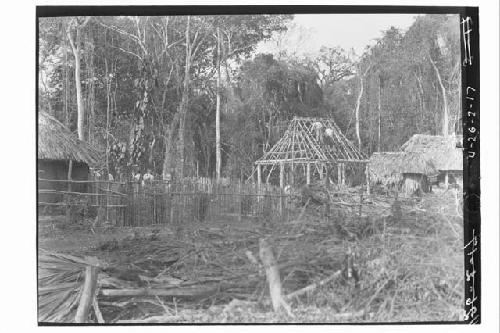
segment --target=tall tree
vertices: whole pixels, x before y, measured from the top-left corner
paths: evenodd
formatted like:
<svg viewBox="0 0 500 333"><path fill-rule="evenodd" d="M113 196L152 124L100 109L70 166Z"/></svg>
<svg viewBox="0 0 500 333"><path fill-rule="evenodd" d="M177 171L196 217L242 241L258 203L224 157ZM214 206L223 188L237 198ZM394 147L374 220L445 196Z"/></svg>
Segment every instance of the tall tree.
<svg viewBox="0 0 500 333"><path fill-rule="evenodd" d="M358 75L360 83L360 87L356 103L355 112L355 121L356 135L358 143L358 147L361 151L362 146L362 143L360 133L360 110L361 98L363 97L364 87L364 79L371 67L370 63L365 70L358 69Z"/></svg>
<svg viewBox="0 0 500 333"><path fill-rule="evenodd" d="M214 36L216 48L215 53L216 83L216 179L220 178L222 166L221 141L221 128L220 124L222 96L221 77L221 66L223 62L226 69L226 79L229 85L231 80L228 68L228 61L233 58L237 58L243 55L249 55L259 41L269 39L272 33L285 30L285 23L292 17L285 15L238 15L236 16L218 16L214 18L213 25L215 29Z"/></svg>
<svg viewBox="0 0 500 333"><path fill-rule="evenodd" d="M216 82L216 143L216 179L219 180L221 175L221 151L220 120L221 98L221 36L220 27L216 27L216 37L217 41L216 43L217 47L216 64L217 77Z"/></svg>
<svg viewBox="0 0 500 333"><path fill-rule="evenodd" d="M436 75L441 92L443 101L443 112L442 131L442 135L446 137L448 136L449 122L447 95L446 90L442 81L440 73L438 68L436 64L432 58L429 53L429 61L431 64L436 74Z"/></svg>
<svg viewBox="0 0 500 333"><path fill-rule="evenodd" d="M459 103L454 102L450 104L449 100L456 101L459 93L459 75L456 75L459 71L460 54L459 49L459 29L458 18L454 15L428 15L417 18L414 24L410 27L405 35L404 41L405 57L412 66L409 66L415 74L416 85L421 92L427 89L428 82L437 87L441 100L440 106L434 103L436 108L441 108L440 131L441 135L447 136L451 127L450 118L458 118L460 108ZM426 92L427 95L432 92Z"/></svg>
<svg viewBox="0 0 500 333"><path fill-rule="evenodd" d="M81 47L82 31L89 21L91 17L77 17L71 19L67 27L67 36L70 43L73 54L75 61L75 81L77 100L77 126L78 136L80 140L84 140L84 120L85 115L84 106L82 98L81 75L81 53L80 55Z"/></svg>
<svg viewBox="0 0 500 333"><path fill-rule="evenodd" d="M319 51L319 55L314 58L309 60L312 66L318 74L318 77L322 88L330 86L343 79L351 76L356 73L353 64L353 62L341 47L328 47L322 46Z"/></svg>
<svg viewBox="0 0 500 333"><path fill-rule="evenodd" d="M178 169L180 178L183 178L184 174L185 150L185 129L186 117L188 109L189 97L190 73L192 57L193 56L192 51L193 45L196 41L197 40L190 41L190 27L191 17L187 15L187 22L185 32L185 57L183 89L182 93L182 97L178 112L179 116L179 144L178 148L179 154L179 167Z"/></svg>

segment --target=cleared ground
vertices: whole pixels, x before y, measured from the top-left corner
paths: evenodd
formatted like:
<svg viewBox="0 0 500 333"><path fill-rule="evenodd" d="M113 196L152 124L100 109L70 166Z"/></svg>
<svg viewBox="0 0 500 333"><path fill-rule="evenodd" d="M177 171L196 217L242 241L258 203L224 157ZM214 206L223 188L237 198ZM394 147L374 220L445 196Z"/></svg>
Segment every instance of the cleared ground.
<svg viewBox="0 0 500 333"><path fill-rule="evenodd" d="M463 259L462 218L456 208L453 192L439 190L416 200L364 197L361 210L357 204L361 198L356 194L333 198L329 212L325 213L324 207L310 202L305 208L298 203L296 210L287 221L271 224L264 221L236 221L230 219L202 224L185 222L182 226L129 228L91 227L90 223L68 225L63 218L41 217L39 223L39 245L42 249L80 256L94 256L107 263L107 267L100 276L100 288L111 290L137 289L160 290L190 290L187 294L175 296L98 296L99 307L105 322L136 321L145 322L343 322L456 321L460 319L463 302ZM285 313L274 313L270 305L266 279L261 267L251 263L247 251L258 258L258 241L264 237L270 239L277 257L285 295L329 277L345 268L346 253L351 251L355 269L359 275L359 281L345 278L345 274L313 291L290 300L293 317Z"/></svg>

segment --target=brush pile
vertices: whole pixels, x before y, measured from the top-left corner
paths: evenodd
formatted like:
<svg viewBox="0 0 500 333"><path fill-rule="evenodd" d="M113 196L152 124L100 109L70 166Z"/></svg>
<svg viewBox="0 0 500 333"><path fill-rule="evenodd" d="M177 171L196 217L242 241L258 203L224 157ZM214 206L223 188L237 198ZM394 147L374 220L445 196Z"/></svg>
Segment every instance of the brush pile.
<svg viewBox="0 0 500 333"><path fill-rule="evenodd" d="M39 322L73 322L82 290L85 267L89 265L99 266L101 264L91 259L84 259L74 256L50 252L40 249L38 257L38 299L39 303L38 314L38 318Z"/></svg>
<svg viewBox="0 0 500 333"><path fill-rule="evenodd" d="M266 221L253 225L241 225L212 226L196 224L187 224L176 230L176 235L159 236L158 230L136 231L125 239L105 241L87 254L97 255L108 263L99 276L98 304L104 320L112 323L205 322L346 322L458 320L463 302L463 257L459 218L446 215L410 200L396 200L388 198L363 197L361 206L358 194L333 195L329 193L330 209L324 211L323 204L308 201L299 205L292 219L286 222L272 223ZM294 317L284 313L273 313L269 299L269 292L262 264L258 262L259 242L263 238L270 239L279 268L283 293L290 303ZM45 321L66 321L72 316L61 307L42 317ZM78 295L79 275L59 279L61 284L70 283L74 287L69 295ZM306 287L306 291L292 297L296 291Z"/></svg>

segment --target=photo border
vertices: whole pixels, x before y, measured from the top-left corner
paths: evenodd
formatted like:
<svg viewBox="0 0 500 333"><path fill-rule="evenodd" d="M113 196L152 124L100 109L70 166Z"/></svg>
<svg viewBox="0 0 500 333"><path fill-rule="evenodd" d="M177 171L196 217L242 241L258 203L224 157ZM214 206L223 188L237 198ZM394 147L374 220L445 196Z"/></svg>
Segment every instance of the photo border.
<svg viewBox="0 0 500 333"><path fill-rule="evenodd" d="M359 323L303 323L302 325L414 325L471 324L481 324L481 248L480 161L480 95L479 84L480 80L479 51L479 7L449 6L431 6L337 5L248 5L236 6L220 5L166 6L155 5L151 6L36 6L36 68L35 72L36 130L36 144L38 148L38 118L39 98L38 94L39 18L71 16L133 16L224 15L269 14L459 14L460 40L462 68L461 74L462 89L461 93L463 138L463 207L464 249L464 321L387 322ZM38 326L209 326L258 325L298 325L293 323L152 323L137 324L115 323L56 323L38 322ZM38 291L38 224L36 220L36 260L37 268L36 275ZM36 179L36 200L38 204L38 183ZM35 177L38 177L38 165L36 164ZM39 210L36 204L36 215L38 219ZM39 300L37 296L37 309Z"/></svg>

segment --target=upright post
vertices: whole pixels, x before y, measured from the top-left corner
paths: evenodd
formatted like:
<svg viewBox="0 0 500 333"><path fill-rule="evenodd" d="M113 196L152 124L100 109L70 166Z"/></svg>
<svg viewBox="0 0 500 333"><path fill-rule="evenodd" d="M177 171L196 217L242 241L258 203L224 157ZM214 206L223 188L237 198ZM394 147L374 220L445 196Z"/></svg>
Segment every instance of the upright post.
<svg viewBox="0 0 500 333"><path fill-rule="evenodd" d="M261 165L259 164L257 164L257 182L259 189L261 186Z"/></svg>
<svg viewBox="0 0 500 333"><path fill-rule="evenodd" d="M280 188L279 195L279 212L281 220L283 221L284 213L284 195L283 188Z"/></svg>
<svg viewBox="0 0 500 333"><path fill-rule="evenodd" d="M95 199L93 200L96 207L99 207L99 195L100 191L99 187L100 183L99 183L99 179L95 179L98 177L92 176L92 180L94 181L98 181L97 183L89 183L89 187L92 189L88 191L94 193L95 193Z"/></svg>
<svg viewBox="0 0 500 333"><path fill-rule="evenodd" d="M363 193L361 190L360 197L359 210L358 217L359 215L359 220L361 220L362 213L363 197Z"/></svg>
<svg viewBox="0 0 500 333"><path fill-rule="evenodd" d="M340 186L342 182L341 165L339 162L337 165L337 184Z"/></svg>
<svg viewBox="0 0 500 333"><path fill-rule="evenodd" d="M284 163L282 162L280 162L280 188L283 189L284 187Z"/></svg>
<svg viewBox="0 0 500 333"><path fill-rule="evenodd" d="M71 210L72 212L71 203L71 195L69 192L65 197L66 205L67 203L66 210L66 218L68 223L72 221L72 217ZM68 166L67 180L68 179L67 191L70 192L72 191L72 176L73 162L74 161L70 160Z"/></svg>
<svg viewBox="0 0 500 333"><path fill-rule="evenodd" d="M328 166L329 165L325 164L325 169L324 184L326 187L328 184L329 173Z"/></svg>
<svg viewBox="0 0 500 333"><path fill-rule="evenodd" d="M295 138L296 130L294 125L292 132L292 143L291 160L292 158L291 164L290 183L290 185L294 186L295 185L294 178L294 171L295 173L294 166L295 148Z"/></svg>
<svg viewBox="0 0 500 333"><path fill-rule="evenodd" d="M343 163L341 164L342 178L341 176L342 180L342 184L344 187L345 183L345 164Z"/></svg>
<svg viewBox="0 0 500 333"><path fill-rule="evenodd" d="M241 179L239 183L238 182L239 192L239 209L238 220L240 223L242 219L243 209L243 199L242 186Z"/></svg>
<svg viewBox="0 0 500 333"><path fill-rule="evenodd" d="M97 285L97 280L99 268L92 265L88 265L85 270L85 278L83 288L80 299L75 318L75 323L87 323L90 308L93 302Z"/></svg>
<svg viewBox="0 0 500 333"><path fill-rule="evenodd" d="M365 173L367 189L367 195L370 195L370 180L369 169L368 162L365 167Z"/></svg>
<svg viewBox="0 0 500 333"><path fill-rule="evenodd" d="M127 195L126 222L127 226L134 226L135 219L134 214L134 190L132 181L127 181L126 185L127 191Z"/></svg>
<svg viewBox="0 0 500 333"><path fill-rule="evenodd" d="M308 162L306 166L307 170L306 168L306 182L308 186L310 183L310 163Z"/></svg>
<svg viewBox="0 0 500 333"><path fill-rule="evenodd" d="M269 290L271 298L271 301L274 311L278 311L282 304L282 288L280 278L279 269L270 244L265 238L259 240L259 255L265 269L267 281L269 286Z"/></svg>

